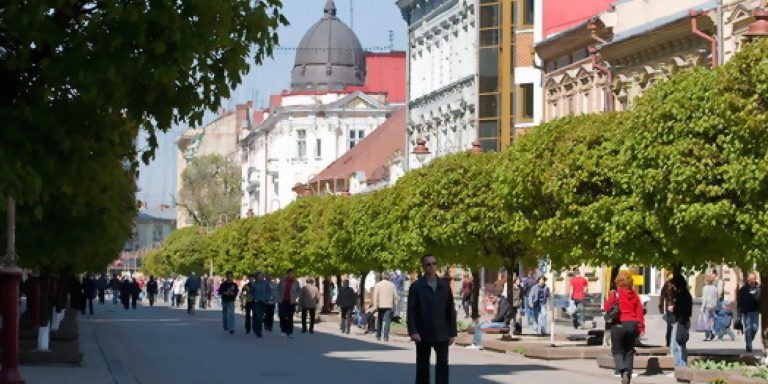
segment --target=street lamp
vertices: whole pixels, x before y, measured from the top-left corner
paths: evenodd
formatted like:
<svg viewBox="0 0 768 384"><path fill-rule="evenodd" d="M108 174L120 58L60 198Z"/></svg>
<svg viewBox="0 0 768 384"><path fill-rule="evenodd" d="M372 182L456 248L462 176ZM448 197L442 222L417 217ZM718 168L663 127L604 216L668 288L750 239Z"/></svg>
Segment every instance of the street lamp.
<svg viewBox="0 0 768 384"><path fill-rule="evenodd" d="M423 164L427 157L431 154L430 150L426 147L426 140L422 138L416 139L416 146L411 153L416 156L417 160Z"/></svg>
<svg viewBox="0 0 768 384"><path fill-rule="evenodd" d="M756 20L748 25L748 31L743 35L747 38L751 40L757 38L764 37L768 37L768 10L759 8L753 10L753 16Z"/></svg>
<svg viewBox="0 0 768 384"><path fill-rule="evenodd" d="M472 148L470 149L471 153L476 154L481 154L485 151L483 149L480 141L476 141L472 142Z"/></svg>

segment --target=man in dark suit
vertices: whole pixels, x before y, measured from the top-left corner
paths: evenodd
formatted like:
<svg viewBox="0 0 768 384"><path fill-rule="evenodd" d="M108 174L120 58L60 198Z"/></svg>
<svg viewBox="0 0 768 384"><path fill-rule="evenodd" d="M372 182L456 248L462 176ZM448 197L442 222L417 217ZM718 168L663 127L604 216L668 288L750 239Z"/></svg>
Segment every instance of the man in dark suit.
<svg viewBox="0 0 768 384"><path fill-rule="evenodd" d="M408 297L407 324L410 337L416 344L417 356L417 363L416 384L430 384L430 360L431 350L434 349L436 354L435 384L448 384L449 380L448 355L448 350L457 334L456 315L453 297L450 287L446 281L437 277L437 262L434 256L426 255L421 259L424 275L410 286Z"/></svg>

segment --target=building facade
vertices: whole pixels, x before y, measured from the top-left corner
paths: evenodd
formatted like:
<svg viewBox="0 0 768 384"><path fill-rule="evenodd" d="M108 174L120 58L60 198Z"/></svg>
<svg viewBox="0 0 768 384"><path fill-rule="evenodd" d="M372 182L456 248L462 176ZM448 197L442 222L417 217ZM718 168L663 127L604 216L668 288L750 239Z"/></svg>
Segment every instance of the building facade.
<svg viewBox="0 0 768 384"><path fill-rule="evenodd" d="M240 148L238 142L239 135L245 129L249 128L251 124L252 104L248 102L236 106L234 110L222 109L213 121L201 127L187 130L177 140L177 172L176 195L178 200L178 193L182 187L182 174L191 160L195 157L209 155L219 155L240 166ZM184 227L193 225L185 209L176 209L176 222L179 227Z"/></svg>
<svg viewBox="0 0 768 384"><path fill-rule="evenodd" d="M507 147L516 135L537 124L541 117L541 104L540 73L537 68L532 44L540 14L541 3L532 0L401 0L396 1L409 27L408 112L408 134L406 151L410 154L417 145L417 140L424 140L432 158L471 148L474 141L478 141L484 150L501 150ZM408 157L407 168L413 168L421 165L414 155Z"/></svg>
<svg viewBox="0 0 768 384"><path fill-rule="evenodd" d="M355 33L337 17L334 1L327 1L322 18L309 29L298 47L292 74L291 90L271 97L269 108L253 113L253 127L243 131L240 138L243 184L242 215L264 215L285 207L295 199L297 186L304 185L335 160L351 149L389 118L395 108L403 105L405 98L405 52L365 53Z"/></svg>

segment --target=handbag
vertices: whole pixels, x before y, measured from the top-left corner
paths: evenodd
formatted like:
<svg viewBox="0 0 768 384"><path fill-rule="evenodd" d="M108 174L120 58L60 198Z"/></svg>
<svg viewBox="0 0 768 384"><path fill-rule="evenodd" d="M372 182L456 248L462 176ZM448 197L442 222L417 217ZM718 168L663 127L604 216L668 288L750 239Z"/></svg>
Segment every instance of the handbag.
<svg viewBox="0 0 768 384"><path fill-rule="evenodd" d="M614 291L614 301L611 307L604 315L605 322L608 324L612 324L619 323L620 314L619 305L619 298L618 291Z"/></svg>
<svg viewBox="0 0 768 384"><path fill-rule="evenodd" d="M570 300L569 303L569 304L566 310L567 314L573 316L577 311L578 310L574 300Z"/></svg>
<svg viewBox="0 0 768 384"><path fill-rule="evenodd" d="M734 319L733 328L738 331L743 331L743 323L741 317L737 317Z"/></svg>
<svg viewBox="0 0 768 384"><path fill-rule="evenodd" d="M698 320L694 329L695 329L696 332L711 332L711 325L710 327L708 316L703 312L699 314Z"/></svg>

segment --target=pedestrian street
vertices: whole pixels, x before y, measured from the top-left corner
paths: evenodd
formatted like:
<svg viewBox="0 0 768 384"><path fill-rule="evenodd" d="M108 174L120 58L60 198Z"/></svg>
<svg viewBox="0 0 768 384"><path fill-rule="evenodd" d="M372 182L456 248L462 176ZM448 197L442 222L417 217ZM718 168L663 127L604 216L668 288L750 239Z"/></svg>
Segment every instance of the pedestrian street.
<svg viewBox="0 0 768 384"><path fill-rule="evenodd" d="M415 353L413 344L404 337L393 336L389 343L376 342L372 335L364 335L361 329L354 327L350 335L339 335L337 322L321 322L313 335L296 332L293 339L282 338L278 332L268 332L260 339L244 332L241 312L237 313L236 332L232 335L223 331L219 309L198 310L195 315L188 315L183 308L171 308L161 304L152 308L140 304L137 310L125 310L108 302L105 306L97 306L95 315L80 317L80 338L84 359L82 367L47 367L21 366L28 383L75 382L81 384L104 383L158 383L211 384L240 382L277 384L306 382L321 383L365 383L369 384L412 383L415 370ZM560 363L526 359L519 355L467 350L455 345L450 350L451 383L540 383L599 384L617 382L609 371L598 369L594 360L578 360ZM644 377L637 377L634 383L673 383L673 379L662 376Z"/></svg>

